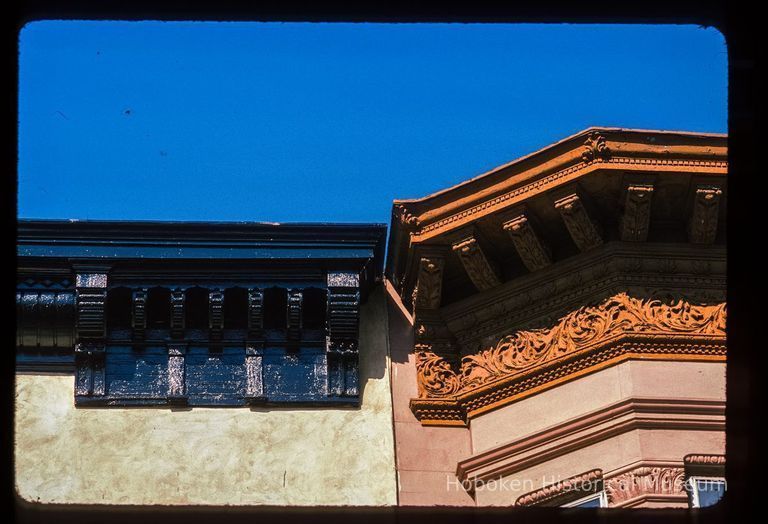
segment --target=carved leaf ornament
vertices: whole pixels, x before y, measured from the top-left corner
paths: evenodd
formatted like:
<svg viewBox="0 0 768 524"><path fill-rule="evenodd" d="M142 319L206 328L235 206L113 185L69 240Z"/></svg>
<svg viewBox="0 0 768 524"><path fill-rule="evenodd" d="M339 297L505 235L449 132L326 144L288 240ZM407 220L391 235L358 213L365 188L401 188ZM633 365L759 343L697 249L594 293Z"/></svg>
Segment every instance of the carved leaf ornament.
<svg viewBox="0 0 768 524"><path fill-rule="evenodd" d="M443 358L428 351L420 351L417 355L417 366L419 389L421 398L446 396L469 390L499 378L516 374L524 370L555 360L616 336L628 333L693 334L725 335L726 304L710 305L695 305L683 300L667 303L657 299L637 299L620 292L597 306L585 306L566 315L552 328L520 331L502 337L495 346L476 354L463 357L459 373L454 372Z"/></svg>
<svg viewBox="0 0 768 524"><path fill-rule="evenodd" d="M421 392L429 392L433 396L442 396L455 394L459 389L459 378L456 373L452 370L446 360L430 351L419 351L416 355L418 373L417 377L419 390Z"/></svg>

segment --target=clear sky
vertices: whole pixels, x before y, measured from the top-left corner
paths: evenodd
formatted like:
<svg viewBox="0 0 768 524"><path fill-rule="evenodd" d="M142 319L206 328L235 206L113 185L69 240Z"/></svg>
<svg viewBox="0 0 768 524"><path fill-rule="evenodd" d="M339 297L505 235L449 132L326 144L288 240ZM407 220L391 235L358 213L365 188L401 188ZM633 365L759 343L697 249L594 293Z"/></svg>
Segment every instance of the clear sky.
<svg viewBox="0 0 768 524"><path fill-rule="evenodd" d="M129 219L158 220L389 222L392 199L424 196L472 177L593 125L710 132L727 132L727 50L723 36L716 29L693 26L446 24L383 24L45 21L27 24L20 33L18 215L25 218Z"/></svg>

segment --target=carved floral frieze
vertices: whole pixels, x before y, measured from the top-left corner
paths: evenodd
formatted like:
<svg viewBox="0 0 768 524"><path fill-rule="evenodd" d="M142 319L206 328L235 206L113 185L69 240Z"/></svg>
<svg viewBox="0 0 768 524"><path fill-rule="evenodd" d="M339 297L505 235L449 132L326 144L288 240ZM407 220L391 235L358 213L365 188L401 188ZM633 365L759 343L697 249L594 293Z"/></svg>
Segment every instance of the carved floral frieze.
<svg viewBox="0 0 768 524"><path fill-rule="evenodd" d="M605 480L605 489L609 504L613 506L622 505L631 500L654 495L679 496L685 496L685 475L683 467L655 467L643 466Z"/></svg>
<svg viewBox="0 0 768 524"><path fill-rule="evenodd" d="M427 351L417 354L417 368L420 398L443 397L471 391L486 384L524 372L573 355L624 334L632 333L659 335L725 335L726 315L726 304L696 305L684 300L668 302L653 298L634 298L622 292L609 298L598 305L582 307L562 317L552 328L544 329L521 330L502 337L495 345L476 354L463 357L459 371L455 373L441 357Z"/></svg>

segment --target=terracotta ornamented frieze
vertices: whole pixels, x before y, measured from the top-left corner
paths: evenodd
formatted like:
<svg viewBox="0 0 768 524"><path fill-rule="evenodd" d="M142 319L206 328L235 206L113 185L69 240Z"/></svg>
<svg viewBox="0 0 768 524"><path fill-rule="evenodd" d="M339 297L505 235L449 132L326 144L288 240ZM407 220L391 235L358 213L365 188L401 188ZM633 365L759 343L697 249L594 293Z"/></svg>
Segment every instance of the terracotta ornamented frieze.
<svg viewBox="0 0 768 524"><path fill-rule="evenodd" d="M461 390L465 391L505 376L573 354L595 343L621 333L636 332L659 332L713 334L725 335L726 304L714 306L697 306L681 300L674 304L665 304L659 300L637 299L620 292L597 306L583 307L565 316L552 328L516 332L504 337L492 348L463 358L460 373Z"/></svg>
<svg viewBox="0 0 768 524"><path fill-rule="evenodd" d="M685 484L685 475L683 467L655 467L643 466L605 480L605 488L608 500L610 506L632 505L632 501L642 500L650 496L678 497L682 498L686 497Z"/></svg>
<svg viewBox="0 0 768 524"><path fill-rule="evenodd" d="M430 351L417 351L416 356L417 379L419 391L424 393L425 396L443 396L452 395L458 392L460 388L460 381L458 376L451 368L447 360L440 356Z"/></svg>
<svg viewBox="0 0 768 524"><path fill-rule="evenodd" d="M680 298L699 303L717 303L725 301L725 252L707 252L708 259L692 259L680 250L655 249L650 244L641 255L632 252L627 244L609 243L602 248L581 256L587 258L560 263L557 272L547 269L528 274L491 292L460 304L449 305L440 312L466 355L486 347L508 331L510 324L522 329L552 325L575 304L593 303L619 291L635 296L653 297L663 299ZM673 273L661 273L662 266L669 266L672 260L676 269Z"/></svg>
<svg viewBox="0 0 768 524"><path fill-rule="evenodd" d="M577 475L556 483L546 486L537 490L521 496L515 502L515 506L546 506L560 501L565 497L575 494L580 497L599 491L599 487L602 483L603 472L599 469L596 469Z"/></svg>
<svg viewBox="0 0 768 524"><path fill-rule="evenodd" d="M416 360L420 399L412 399L411 406L418 419L425 422L421 409L435 409L429 402L438 399L449 400L469 416L503 404L528 390L540 389L548 383L556 383L616 359L645 354L646 358L725 359L726 304L722 303L713 305L696 305L684 300L669 303L656 299L638 299L621 292L596 305L582 307L564 316L551 328L518 331L503 337L492 347L476 354L463 357L458 374L448 363L435 354L424 354Z"/></svg>
<svg viewBox="0 0 768 524"><path fill-rule="evenodd" d="M490 264L475 238L471 237L453 244L453 250L458 256L472 282L478 290L482 291L497 286L501 283L498 276Z"/></svg>
<svg viewBox="0 0 768 524"><path fill-rule="evenodd" d="M595 161L602 161L610 158L610 150L607 145L605 137L599 133L594 132L589 134L584 143L583 150L581 157L584 163L589 163Z"/></svg>

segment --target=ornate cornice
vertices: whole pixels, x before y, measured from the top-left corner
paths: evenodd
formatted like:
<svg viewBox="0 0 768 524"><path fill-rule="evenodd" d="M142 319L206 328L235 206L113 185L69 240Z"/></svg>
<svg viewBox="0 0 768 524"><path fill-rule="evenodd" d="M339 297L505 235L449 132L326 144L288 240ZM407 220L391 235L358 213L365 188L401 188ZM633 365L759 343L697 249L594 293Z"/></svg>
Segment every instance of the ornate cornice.
<svg viewBox="0 0 768 524"><path fill-rule="evenodd" d="M660 467L642 466L616 476L606 479L604 483L609 505L613 507L631 506L650 497L678 498L686 501L687 495L685 489L685 474L683 468L674 466Z"/></svg>
<svg viewBox="0 0 768 524"><path fill-rule="evenodd" d="M579 254L561 236L566 229L581 253L599 251L602 244L651 242L657 246L682 237L688 224L691 243L683 244L696 249L700 243L724 244L723 224L717 225L717 210L706 206L715 196L696 193L696 189L720 187L724 206L727 181L727 137L723 135L603 128L590 128L539 151L513 161L459 184L423 198L395 201L393 209L388 266L389 279L397 284L401 297L409 303L419 270L419 257L414 252L421 248L451 247L464 230L472 230L482 237L482 253L499 281L473 278L472 272L487 266L479 255L461 262L472 261L470 269L460 267L451 260L445 267L445 281L451 283L444 293L442 308L491 293L530 275L525 270L541 273L560 267ZM457 332L455 337L464 351L470 350ZM519 257L509 257L512 246ZM555 203L558 214L549 207Z"/></svg>
<svg viewBox="0 0 768 524"><path fill-rule="evenodd" d="M409 212L405 206L401 205L396 205L394 214L398 220L404 227L409 229L418 227L419 223L418 217Z"/></svg>
<svg viewBox="0 0 768 524"><path fill-rule="evenodd" d="M644 358L725 359L726 303L711 305L695 305L683 300L667 303L657 299L641 299L618 293L596 306L582 307L564 316L552 328L518 331L500 338L493 347L463 358L458 372L453 371L449 364L435 354L421 353L417 359L419 398L411 401L412 410L423 423L427 419L421 409L434 410L432 399L448 399L469 417L473 411L481 412L534 388L540 389L550 382L562 382L577 373L581 374L606 363L640 355Z"/></svg>
<svg viewBox="0 0 768 524"><path fill-rule="evenodd" d="M421 242L437 235L451 228L458 223L465 224L488 214L496 212L518 203L532 195L564 183L575 180L592 172L596 169L631 169L637 166L648 168L659 168L666 167L672 169L689 168L693 167L704 170L710 170L719 175L725 174L729 163L725 160L710 160L650 158L615 156L600 162L584 162L582 158L577 163L552 172L490 199L449 215L427 222L411 216L409 225L419 224L418 228L413 231L412 242Z"/></svg>

